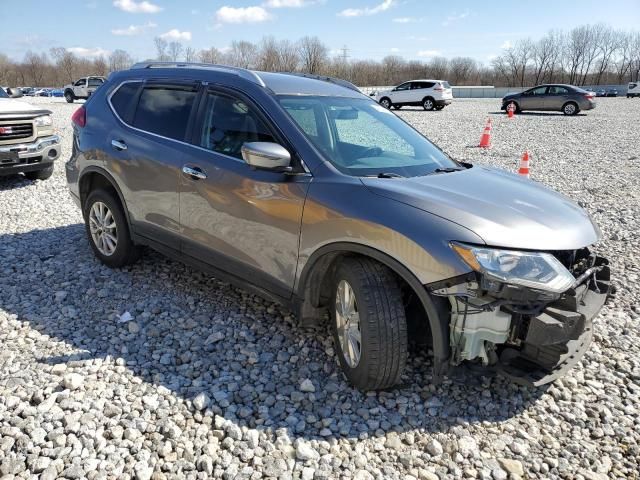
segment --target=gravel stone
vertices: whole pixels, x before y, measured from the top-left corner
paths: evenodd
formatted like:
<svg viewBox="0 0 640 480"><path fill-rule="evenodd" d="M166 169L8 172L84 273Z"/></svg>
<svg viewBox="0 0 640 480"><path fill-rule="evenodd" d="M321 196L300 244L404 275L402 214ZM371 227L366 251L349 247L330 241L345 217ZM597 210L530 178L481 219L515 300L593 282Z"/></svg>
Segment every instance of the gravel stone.
<svg viewBox="0 0 640 480"><path fill-rule="evenodd" d="M0 475L7 478L170 479L226 478L403 479L498 478L583 479L635 478L640 470L640 346L640 146L637 139L638 100L600 97L594 110L571 118L555 113L525 113L510 119L498 112L499 99L458 99L439 113L408 107L394 112L428 136L453 158L474 163L474 168L495 167L514 172L525 147L531 155L532 180L554 188L585 207L604 233L595 250L610 259L617 294L603 309L593 324L594 339L583 360L567 375L541 390L524 388L499 377L476 376L468 381L446 378L438 384L431 382L432 359L420 348L410 355L400 388L362 394L347 384L336 361L330 329L310 332L298 326L294 314L283 307L149 250L134 266L112 270L97 262L87 242L82 216L66 188L64 161L70 157L72 136L70 116L80 105L53 98L31 98L27 101L51 110L62 144L62 155L50 180L30 182L21 176L0 177ZM475 148L487 117L493 118L491 150ZM225 218L214 218L221 228L229 228ZM246 234L244 226L233 225L239 236Z"/></svg>

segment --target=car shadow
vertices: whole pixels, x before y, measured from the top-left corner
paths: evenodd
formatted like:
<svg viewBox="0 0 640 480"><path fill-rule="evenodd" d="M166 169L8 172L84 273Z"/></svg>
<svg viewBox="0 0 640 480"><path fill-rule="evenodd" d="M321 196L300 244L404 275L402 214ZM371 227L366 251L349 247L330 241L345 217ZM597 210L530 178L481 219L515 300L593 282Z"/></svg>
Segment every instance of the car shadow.
<svg viewBox="0 0 640 480"><path fill-rule="evenodd" d="M581 112L577 114L572 116L570 115L566 115L561 112L545 112L527 111L522 112L514 113L514 116L530 116L534 117L539 116L545 116L578 117L582 117L588 115ZM495 111L493 112L489 112L490 115L494 115L507 116L506 112L502 111Z"/></svg>
<svg viewBox="0 0 640 480"><path fill-rule="evenodd" d="M10 175L6 175L0 176L0 191L11 190L27 187L32 185L36 180L30 180L26 178L23 174L12 174Z"/></svg>
<svg viewBox="0 0 640 480"><path fill-rule="evenodd" d="M43 370L52 374L52 367L64 363L68 372L99 360L104 368L124 368L147 384L167 389L174 395L188 401L204 391L212 401L207 411L239 426L267 430L286 429L291 438L362 438L392 431L405 432L419 429L433 433L446 432L456 426L481 422L500 422L519 414L539 399L546 389L531 389L513 384L501 377L481 377L476 372L432 384L430 359L424 350L413 350L401 386L384 392L362 393L347 384L336 363L328 327L313 333L296 326L290 311L151 251L135 266L111 271L94 258L80 223L56 228L0 235L0 306L9 316L45 336L43 340L65 342L51 349L40 344L37 351L55 351L55 355L37 357ZM302 380L310 380L313 388L301 389ZM124 312L129 312L133 320L121 321ZM187 401L192 415L200 416Z"/></svg>

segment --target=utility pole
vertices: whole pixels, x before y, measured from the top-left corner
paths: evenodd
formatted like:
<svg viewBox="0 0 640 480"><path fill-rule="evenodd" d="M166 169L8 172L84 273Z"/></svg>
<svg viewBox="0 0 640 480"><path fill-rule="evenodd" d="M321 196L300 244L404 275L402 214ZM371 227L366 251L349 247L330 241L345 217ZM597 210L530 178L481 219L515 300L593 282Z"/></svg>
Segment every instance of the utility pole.
<svg viewBox="0 0 640 480"><path fill-rule="evenodd" d="M350 70L348 67L348 60L349 56L348 54L349 50L347 46L345 45L339 50L341 51L341 55L340 55L343 73L340 76L349 80L351 79Z"/></svg>
<svg viewBox="0 0 640 480"><path fill-rule="evenodd" d="M348 52L349 50L347 46L345 45L344 45L341 50L342 54L341 53L342 62L346 64L349 57Z"/></svg>

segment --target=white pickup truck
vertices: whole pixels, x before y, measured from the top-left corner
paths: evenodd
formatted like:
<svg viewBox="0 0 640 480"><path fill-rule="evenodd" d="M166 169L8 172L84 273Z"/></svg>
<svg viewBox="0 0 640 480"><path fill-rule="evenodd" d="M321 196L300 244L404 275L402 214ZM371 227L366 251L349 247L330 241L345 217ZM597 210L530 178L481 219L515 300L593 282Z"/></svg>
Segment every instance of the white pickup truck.
<svg viewBox="0 0 640 480"><path fill-rule="evenodd" d="M0 88L0 176L24 173L27 178L34 180L45 180L53 174L54 162L60 155L61 149L59 136L54 134L51 115L51 111L38 108L28 103L10 98L4 89Z"/></svg>
<svg viewBox="0 0 640 480"><path fill-rule="evenodd" d="M90 76L81 78L73 83L64 86L64 97L68 103L72 103L77 99L86 99L99 87L105 82L105 78L100 76Z"/></svg>

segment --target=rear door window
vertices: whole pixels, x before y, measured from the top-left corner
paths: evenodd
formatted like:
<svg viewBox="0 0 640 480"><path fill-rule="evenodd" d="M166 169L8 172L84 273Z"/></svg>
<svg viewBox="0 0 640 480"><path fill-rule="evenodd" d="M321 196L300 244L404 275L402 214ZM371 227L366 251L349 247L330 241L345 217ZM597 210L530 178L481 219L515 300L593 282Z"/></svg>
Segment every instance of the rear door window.
<svg viewBox="0 0 640 480"><path fill-rule="evenodd" d="M142 89L132 124L136 128L165 137L182 141L184 140L189 120L197 95L196 85L147 85Z"/></svg>
<svg viewBox="0 0 640 480"><path fill-rule="evenodd" d="M564 87L558 86L551 86L548 93L551 95L566 95L570 93L568 89Z"/></svg>
<svg viewBox="0 0 640 480"><path fill-rule="evenodd" d="M97 87L101 86L104 82L104 80L100 78L90 78L89 81L89 86L92 87Z"/></svg>

